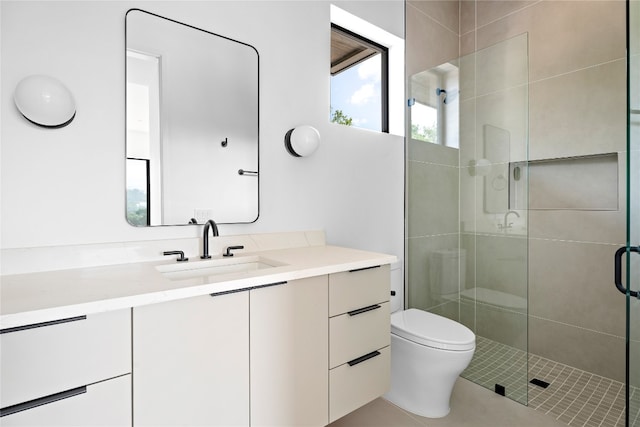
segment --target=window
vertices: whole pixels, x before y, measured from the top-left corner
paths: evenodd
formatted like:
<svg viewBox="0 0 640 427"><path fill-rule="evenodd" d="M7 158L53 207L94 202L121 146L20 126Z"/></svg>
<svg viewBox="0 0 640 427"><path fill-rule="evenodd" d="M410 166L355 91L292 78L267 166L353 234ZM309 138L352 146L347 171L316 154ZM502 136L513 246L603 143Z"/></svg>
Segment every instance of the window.
<svg viewBox="0 0 640 427"><path fill-rule="evenodd" d="M388 49L385 47L337 25L331 24L331 94L330 117L331 122L382 132L389 132L388 97Z"/></svg>

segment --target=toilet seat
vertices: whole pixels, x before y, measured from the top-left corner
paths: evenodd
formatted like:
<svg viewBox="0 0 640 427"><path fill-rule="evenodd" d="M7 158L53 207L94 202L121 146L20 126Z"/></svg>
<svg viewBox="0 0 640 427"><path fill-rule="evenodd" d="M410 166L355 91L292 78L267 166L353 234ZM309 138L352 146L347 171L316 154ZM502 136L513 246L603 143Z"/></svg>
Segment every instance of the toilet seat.
<svg viewBox="0 0 640 427"><path fill-rule="evenodd" d="M415 343L439 349L455 351L467 351L475 348L475 336L473 332L463 325L447 318L418 309L409 309L407 310L398 312L391 314L391 333L411 341Z"/></svg>

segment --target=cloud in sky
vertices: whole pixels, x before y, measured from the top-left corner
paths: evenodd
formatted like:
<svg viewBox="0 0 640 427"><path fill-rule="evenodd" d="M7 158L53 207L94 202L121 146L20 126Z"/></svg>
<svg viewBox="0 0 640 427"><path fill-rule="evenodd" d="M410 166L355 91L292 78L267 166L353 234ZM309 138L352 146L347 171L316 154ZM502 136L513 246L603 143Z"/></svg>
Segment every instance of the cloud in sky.
<svg viewBox="0 0 640 427"><path fill-rule="evenodd" d="M378 55L365 61L358 66L358 74L359 78L363 80L367 80L371 79L375 82L379 82L381 79L381 55Z"/></svg>
<svg viewBox="0 0 640 427"><path fill-rule="evenodd" d="M366 84L361 86L358 90L353 93L350 99L350 103L356 105L363 105L369 102L375 95L375 91L374 84Z"/></svg>

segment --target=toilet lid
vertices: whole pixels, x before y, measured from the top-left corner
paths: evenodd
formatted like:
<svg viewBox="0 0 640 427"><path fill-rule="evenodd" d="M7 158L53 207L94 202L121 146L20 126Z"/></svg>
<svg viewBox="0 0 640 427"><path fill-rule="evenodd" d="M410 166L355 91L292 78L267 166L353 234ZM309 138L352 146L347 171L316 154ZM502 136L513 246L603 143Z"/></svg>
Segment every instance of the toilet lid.
<svg viewBox="0 0 640 427"><path fill-rule="evenodd" d="M391 314L391 333L395 334L413 342L431 347L447 350L461 351L474 349L475 345L475 336L473 332L462 324L441 316L418 309L410 309L398 312Z"/></svg>

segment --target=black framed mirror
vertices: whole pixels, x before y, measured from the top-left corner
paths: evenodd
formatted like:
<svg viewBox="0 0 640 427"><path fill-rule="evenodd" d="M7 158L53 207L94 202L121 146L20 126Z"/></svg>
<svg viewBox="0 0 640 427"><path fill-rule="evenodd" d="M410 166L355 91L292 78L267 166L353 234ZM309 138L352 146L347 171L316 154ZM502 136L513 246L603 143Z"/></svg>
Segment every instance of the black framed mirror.
<svg viewBox="0 0 640 427"><path fill-rule="evenodd" d="M212 218L218 223L248 223L256 221L259 215L259 56L257 50L250 45L155 14L138 9L130 9L126 15L126 213L127 221L137 226L182 225L200 223Z"/></svg>

